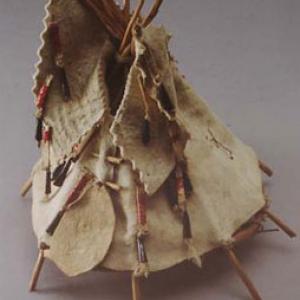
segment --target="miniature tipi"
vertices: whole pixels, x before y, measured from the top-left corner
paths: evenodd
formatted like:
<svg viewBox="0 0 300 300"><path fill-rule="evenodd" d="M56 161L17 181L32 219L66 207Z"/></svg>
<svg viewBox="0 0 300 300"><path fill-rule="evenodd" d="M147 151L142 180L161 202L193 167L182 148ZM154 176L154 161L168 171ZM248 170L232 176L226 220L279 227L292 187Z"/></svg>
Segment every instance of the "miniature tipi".
<svg viewBox="0 0 300 300"><path fill-rule="evenodd" d="M50 0L46 7L45 30L42 35L43 44L39 52L40 58L35 79L34 92L36 96L36 142L41 151L41 158L34 167L31 177L22 190L24 195L32 185L33 192L33 228L38 240L39 256L29 289L34 290L45 258L52 260L67 276L75 276L94 270L132 271L133 299L139 299L138 286L140 278L188 260L201 266L201 256L217 248L223 248L249 290L254 299L261 299L239 262L233 250L235 244L263 230L262 220L269 218L292 237L296 234L269 211L269 201L263 189L261 170L271 177L272 171L264 163L260 162L253 150L233 135L210 110L204 101L198 97L177 68L176 63L168 48L170 34L162 27L153 26L152 22L163 0L155 1L149 14L143 17L141 13L145 1L140 0L136 9L131 9L129 0L120 5L111 0Z"/></svg>

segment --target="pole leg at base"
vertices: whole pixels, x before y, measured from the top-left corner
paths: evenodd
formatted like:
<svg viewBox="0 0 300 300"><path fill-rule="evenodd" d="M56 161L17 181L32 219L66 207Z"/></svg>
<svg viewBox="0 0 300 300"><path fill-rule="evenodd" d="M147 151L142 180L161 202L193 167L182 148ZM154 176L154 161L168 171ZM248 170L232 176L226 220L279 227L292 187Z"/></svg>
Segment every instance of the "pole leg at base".
<svg viewBox="0 0 300 300"><path fill-rule="evenodd" d="M278 217L274 214L268 210L265 211L265 212L268 218L272 221L284 232L291 238L295 238L297 235L293 230Z"/></svg>
<svg viewBox="0 0 300 300"><path fill-rule="evenodd" d="M253 283L250 279L246 272L244 270L233 249L229 247L224 248L224 250L227 255L229 260L243 282L247 288L253 299L254 300L262 300L262 299L259 294Z"/></svg>
<svg viewBox="0 0 300 300"><path fill-rule="evenodd" d="M141 278L135 276L133 272L131 279L132 281L132 300L140 300L142 299L141 292Z"/></svg>
<svg viewBox="0 0 300 300"><path fill-rule="evenodd" d="M41 271L45 260L44 249L40 249L38 258L34 267L34 269L32 275L32 276L29 287L29 291L32 292L36 290L36 288Z"/></svg>

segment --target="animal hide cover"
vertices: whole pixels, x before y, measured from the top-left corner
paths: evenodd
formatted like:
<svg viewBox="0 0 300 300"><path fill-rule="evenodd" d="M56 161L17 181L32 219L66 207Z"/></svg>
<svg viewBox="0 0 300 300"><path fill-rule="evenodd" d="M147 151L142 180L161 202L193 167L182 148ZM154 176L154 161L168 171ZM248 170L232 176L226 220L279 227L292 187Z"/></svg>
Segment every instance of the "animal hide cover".
<svg viewBox="0 0 300 300"><path fill-rule="evenodd" d="M232 241L232 235L267 204L262 189L262 180L257 158L253 150L238 139L225 127L211 111L203 99L197 95L178 70L168 50L169 35L163 27L148 26L142 29L133 45L136 54L134 60L130 63L120 104L115 114L111 112L109 83L106 75L110 68L109 60L116 55L116 47L96 17L76 0L51 0L47 6L46 26L54 15L60 22L61 42L65 59L65 67L72 100L64 102L58 78L47 26L42 36L43 42L33 91L37 94L50 72L55 77L49 89L43 123L53 129L50 155L46 144L41 146L41 161L34 170L33 193L33 228L39 242L46 243L51 249L45 253L66 275L73 276L98 268L122 271L127 270L136 270L138 264L136 238L139 226L137 215L137 185L143 187L146 197L147 229L149 233L144 241L149 271L159 271L175 265L185 260L199 258L206 253ZM170 204L170 188L178 163L169 127L171 123L179 130L178 146L183 150L185 166L192 188L191 195L186 199L185 210L189 215L191 233L189 245L185 242L181 214L176 213ZM49 158L54 166L68 159L74 151L92 131L93 139L67 172L67 178L61 187L54 187L46 199L44 194L45 171ZM46 230L65 205L74 188L85 174L90 174L93 178L81 195L80 201L66 210L53 235ZM142 142L141 134L145 113L143 102L143 92L139 85L141 81L145 83L149 97L150 133L151 138L147 146ZM161 91L175 110L175 114L171 113L161 100ZM108 156L120 156L120 164L116 166L107 160ZM156 76L158 83L154 84L152 79Z"/></svg>

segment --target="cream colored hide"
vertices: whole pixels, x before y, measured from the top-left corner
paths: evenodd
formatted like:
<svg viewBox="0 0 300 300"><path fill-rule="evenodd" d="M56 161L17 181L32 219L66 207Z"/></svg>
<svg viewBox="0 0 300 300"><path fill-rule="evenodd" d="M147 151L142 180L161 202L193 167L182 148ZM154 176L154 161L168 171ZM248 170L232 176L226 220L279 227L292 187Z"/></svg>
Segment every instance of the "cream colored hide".
<svg viewBox="0 0 300 300"><path fill-rule="evenodd" d="M57 0L50 0L47 6L47 15L45 19L46 24L51 22L53 18L60 22L60 33L68 82L70 86L72 101L64 103L58 78L52 46L50 40L49 32L45 30L42 35L43 44L39 52L40 60L37 66L37 73L35 77L35 85L33 91L37 94L41 85L50 73L54 75L54 81L51 86L46 107L45 122L53 128L53 140L52 151L55 156L55 160L61 159L66 155L70 154L74 145L80 141L91 127L102 118L107 108L107 93L103 77L106 70L106 62L112 50L112 46L102 25L94 15L83 7L77 0L69 0L65 1Z"/></svg>
<svg viewBox="0 0 300 300"><path fill-rule="evenodd" d="M36 168L33 185L33 227L39 241L47 243L50 247L47 256L67 275L74 276L99 267L114 270L135 270L137 263L136 240L136 178L142 181L149 196L147 203L147 215L150 234L145 241L150 271L163 270L195 256L183 241L181 220L172 210L167 200L165 183L175 166L175 160L167 128L168 114L156 103L157 84L163 84L176 109L177 122L189 135L185 150L189 173L194 189L193 195L188 201L188 209L191 219L193 242L197 255L201 256L207 252L230 242L233 233L266 204L262 191L262 180L255 153L229 132L195 93L178 71L168 52L169 36L164 29L151 26L143 30L136 42L136 58L129 73L124 96L116 116L110 116L107 104L109 103L104 77L106 59L112 48L97 22L72 0L64 1L51 1L50 9L58 13L68 10L69 22L66 40L81 32L67 48L72 66L67 70L70 77L72 94L76 96L69 108L64 108L56 84L52 87L48 101L49 111L45 120L58 132L53 142L53 159L57 160L69 153L71 149L97 122L102 123L98 133L81 158L72 168L62 188L54 190L47 202L44 197L45 163L46 151L42 149L42 163ZM95 176L93 184L78 204L66 213L52 238L46 234L46 229L62 207L80 176L89 171ZM145 79L158 74L159 82L151 86L152 103L151 108L151 143L145 147L141 141L141 129L144 113L140 90L137 81L140 75ZM37 86L51 68L47 40L41 52L42 61L38 69ZM115 152L117 145L125 161L116 169L106 161L106 156ZM120 192L111 192L98 184L113 179L121 188ZM140 60L143 55L151 61L155 74L141 68ZM90 40L86 31L94 32ZM81 76L74 74L79 70L84 70ZM87 50L79 51L79 44Z"/></svg>

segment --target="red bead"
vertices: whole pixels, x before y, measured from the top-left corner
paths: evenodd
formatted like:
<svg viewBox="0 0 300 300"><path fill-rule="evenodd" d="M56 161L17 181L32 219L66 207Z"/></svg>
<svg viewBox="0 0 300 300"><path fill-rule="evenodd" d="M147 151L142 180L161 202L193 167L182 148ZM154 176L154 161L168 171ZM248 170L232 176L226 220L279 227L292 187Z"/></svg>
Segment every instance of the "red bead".
<svg viewBox="0 0 300 300"><path fill-rule="evenodd" d="M53 75L51 74L49 75L48 75L45 81L41 87L38 94L36 102L36 105L38 109L43 110L45 107L45 105L49 90L49 88L53 80Z"/></svg>
<svg viewBox="0 0 300 300"><path fill-rule="evenodd" d="M40 88L38 95L36 105L39 109L44 109L45 103L46 103L46 99L48 94L49 87L45 84Z"/></svg>
<svg viewBox="0 0 300 300"><path fill-rule="evenodd" d="M46 130L45 130L43 134L43 138L44 142L50 142L52 139L52 129L50 128Z"/></svg>

